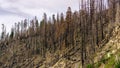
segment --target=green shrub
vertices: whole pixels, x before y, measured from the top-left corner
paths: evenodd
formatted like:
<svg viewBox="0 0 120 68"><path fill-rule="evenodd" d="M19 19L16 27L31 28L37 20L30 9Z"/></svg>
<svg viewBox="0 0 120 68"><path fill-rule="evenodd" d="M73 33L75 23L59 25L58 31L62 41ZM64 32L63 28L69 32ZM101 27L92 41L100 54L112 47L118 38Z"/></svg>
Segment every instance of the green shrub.
<svg viewBox="0 0 120 68"><path fill-rule="evenodd" d="M89 64L88 63L87 68L93 68L95 67L91 64Z"/></svg>
<svg viewBox="0 0 120 68"><path fill-rule="evenodd" d="M103 58L102 57L101 62L105 64L106 60L107 59Z"/></svg>
<svg viewBox="0 0 120 68"><path fill-rule="evenodd" d="M114 68L115 61L115 57L113 56L112 56L106 61L105 68Z"/></svg>
<svg viewBox="0 0 120 68"><path fill-rule="evenodd" d="M99 62L95 64L95 68L99 68L101 66L101 62Z"/></svg>
<svg viewBox="0 0 120 68"><path fill-rule="evenodd" d="M120 68L120 61L117 61L115 64L115 68Z"/></svg>

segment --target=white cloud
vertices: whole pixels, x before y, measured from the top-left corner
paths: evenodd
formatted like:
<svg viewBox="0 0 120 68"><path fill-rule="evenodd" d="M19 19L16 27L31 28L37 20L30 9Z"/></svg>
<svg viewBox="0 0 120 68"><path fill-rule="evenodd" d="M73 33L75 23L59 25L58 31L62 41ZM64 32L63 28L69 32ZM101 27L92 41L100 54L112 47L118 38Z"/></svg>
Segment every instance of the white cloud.
<svg viewBox="0 0 120 68"><path fill-rule="evenodd" d="M13 15L7 15L9 16L6 15L4 16L0 16L0 31L1 33L1 28L2 28L1 24L5 24L7 32L9 32L11 30L12 24L13 26L15 22L18 22L24 19L25 18L21 18Z"/></svg>
<svg viewBox="0 0 120 68"><path fill-rule="evenodd" d="M7 25L8 28L11 27L12 24L13 26L14 22L17 22L25 18L31 18L35 16L37 16L40 20L42 17L44 12L49 16L50 16L55 13L55 14L58 13L64 12L66 11L68 6L72 6L70 7L74 10L78 10L78 0L0 0L0 24L5 23L3 24Z"/></svg>

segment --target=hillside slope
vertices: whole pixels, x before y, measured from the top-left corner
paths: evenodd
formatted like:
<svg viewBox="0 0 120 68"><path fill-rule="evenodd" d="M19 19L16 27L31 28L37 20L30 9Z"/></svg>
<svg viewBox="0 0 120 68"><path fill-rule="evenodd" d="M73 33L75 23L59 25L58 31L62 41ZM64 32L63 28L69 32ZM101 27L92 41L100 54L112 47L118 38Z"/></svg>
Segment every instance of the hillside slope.
<svg viewBox="0 0 120 68"><path fill-rule="evenodd" d="M94 63L97 65L98 63L99 65L98 64L99 68L115 68L115 64L118 63L116 62L120 60L120 26L118 23L115 27L113 33L112 31L113 36L111 38L110 36L109 42L105 44L102 48L103 49L99 49L99 50L96 54L94 59Z"/></svg>
<svg viewBox="0 0 120 68"><path fill-rule="evenodd" d="M34 54L33 51L35 51L28 46L27 43L29 40L30 39L25 39L19 40L19 39L17 40L12 40L6 43L4 41L4 45L6 44L10 44L1 48L3 48L3 51L1 52L0 61L0 68L81 68L82 64L81 66L81 47L79 46L75 46L68 49L67 48L63 51L57 50L55 53L51 53L48 51L46 52L45 57L44 57L39 54ZM101 42L100 47L95 48L97 49L95 53L92 56L91 54L92 58L91 60L95 61L94 62L93 64L86 64L86 66L93 68L92 66L94 66L96 68L114 68L116 63L120 58L120 52L119 54L120 48L120 25L118 24L117 23L113 29L112 34L113 35L109 38L111 39L105 39Z"/></svg>
<svg viewBox="0 0 120 68"><path fill-rule="evenodd" d="M0 42L0 68L115 68L115 66L117 66L116 62L118 63L119 62L120 40L120 25L116 22L120 22L120 2L115 2L115 0L114 0L109 3L110 5L103 4L103 0L96 1L98 0L87 0L84 4L83 0L81 0L81 5L83 5L83 7L78 11L73 12L69 6L65 14L61 13L62 14L57 14L57 16L54 15L48 19L46 18L48 18L46 13L44 13L43 18L39 23L39 21L36 16L34 19L30 20L24 19L26 20L16 23L11 29L11 30L10 34L6 34L6 29L4 24L2 24L2 30ZM96 4L97 4L98 8L96 10ZM107 5L109 8L106 8Z"/></svg>
<svg viewBox="0 0 120 68"><path fill-rule="evenodd" d="M120 26L118 23L113 30L112 34L114 35L112 36L111 36L107 43L106 43L100 48L98 48L97 52L93 55L94 57L93 61L94 59L94 64L88 64L87 67L90 68L94 68L92 67L97 68L115 68L115 64L120 60ZM68 60L64 58L62 58L52 67L50 68L81 68L81 61L80 60L75 62ZM80 52L76 52L77 55L73 55L77 58L79 58L78 53Z"/></svg>

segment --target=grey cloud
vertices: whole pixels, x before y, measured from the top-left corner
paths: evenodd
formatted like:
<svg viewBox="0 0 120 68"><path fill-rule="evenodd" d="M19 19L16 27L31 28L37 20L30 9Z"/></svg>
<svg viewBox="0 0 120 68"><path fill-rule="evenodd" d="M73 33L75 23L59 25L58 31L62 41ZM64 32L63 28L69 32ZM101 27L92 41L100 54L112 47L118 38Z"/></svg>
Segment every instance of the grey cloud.
<svg viewBox="0 0 120 68"><path fill-rule="evenodd" d="M16 2L20 0L18 0L3 0L7 2L13 2L11 3Z"/></svg>
<svg viewBox="0 0 120 68"><path fill-rule="evenodd" d="M31 17L31 15L26 13L22 12L19 10L15 8L11 8L7 9L0 7L0 15L14 15L24 17ZM12 10L12 11L11 12L11 10ZM14 10L14 11L13 12L13 10Z"/></svg>
<svg viewBox="0 0 120 68"><path fill-rule="evenodd" d="M61 12L65 10L63 9L67 9L68 6L72 6L71 7L73 6L79 7L78 6L77 3L78 5L78 0L72 0L74 1L68 0L5 0L6 2L10 2L12 4L17 4L21 6L22 7L27 8L31 8L29 9L33 8L37 8L38 9L43 8L47 9L51 12L59 12L57 11ZM73 11L74 9L74 7L73 7ZM76 8L75 7L75 9L76 9Z"/></svg>
<svg viewBox="0 0 120 68"><path fill-rule="evenodd" d="M48 17L49 14L49 16L53 16L51 14L63 12L64 13L67 9L68 6L71 6L72 10L77 10L78 6L78 0L0 0L0 23L5 21L7 23L9 22L10 24L14 24L13 23L23 19L26 18L33 17L33 15L35 15L39 17L40 20L42 16L42 14L45 10L45 14L46 12ZM9 28L11 25L8 25Z"/></svg>

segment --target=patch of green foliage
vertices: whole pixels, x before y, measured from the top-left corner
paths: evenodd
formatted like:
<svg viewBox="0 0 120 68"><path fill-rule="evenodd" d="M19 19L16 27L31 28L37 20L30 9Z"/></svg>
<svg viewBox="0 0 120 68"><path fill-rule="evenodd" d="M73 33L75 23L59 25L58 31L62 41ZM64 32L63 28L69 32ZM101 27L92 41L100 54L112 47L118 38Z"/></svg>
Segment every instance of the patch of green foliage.
<svg viewBox="0 0 120 68"><path fill-rule="evenodd" d="M101 62L97 62L95 65L95 68L99 68L101 66Z"/></svg>
<svg viewBox="0 0 120 68"><path fill-rule="evenodd" d="M105 64L105 68L113 68L113 67L115 63L115 57L113 55L112 57L108 59L107 63Z"/></svg>
<svg viewBox="0 0 120 68"><path fill-rule="evenodd" d="M120 68L120 61L117 61L115 64L115 68Z"/></svg>
<svg viewBox="0 0 120 68"><path fill-rule="evenodd" d="M98 62L94 64L94 66L95 68L99 68L103 62L103 64L106 64L109 59L107 56L103 56L105 57L101 57L103 58Z"/></svg>
<svg viewBox="0 0 120 68"><path fill-rule="evenodd" d="M88 64L86 68L93 68L95 67L91 64Z"/></svg>
<svg viewBox="0 0 120 68"><path fill-rule="evenodd" d="M101 62L105 64L106 60L107 59L103 58L102 57Z"/></svg>
<svg viewBox="0 0 120 68"><path fill-rule="evenodd" d="M105 54L104 58L103 56L100 62L105 64L108 60L109 59Z"/></svg>

